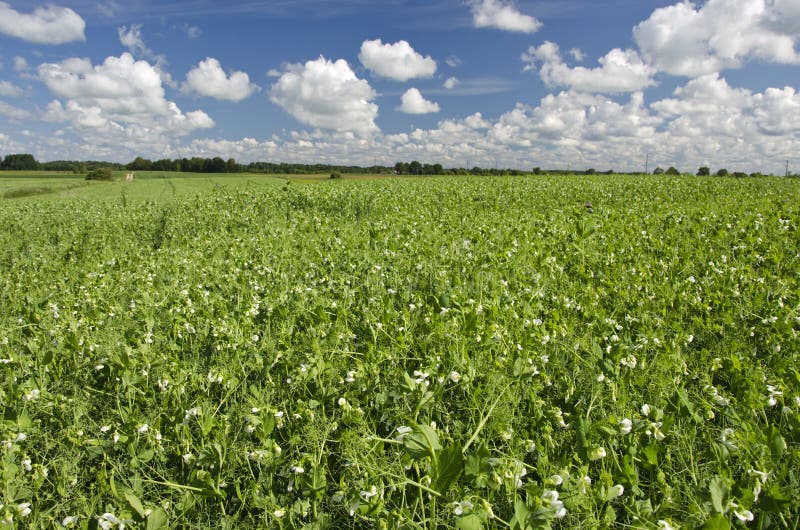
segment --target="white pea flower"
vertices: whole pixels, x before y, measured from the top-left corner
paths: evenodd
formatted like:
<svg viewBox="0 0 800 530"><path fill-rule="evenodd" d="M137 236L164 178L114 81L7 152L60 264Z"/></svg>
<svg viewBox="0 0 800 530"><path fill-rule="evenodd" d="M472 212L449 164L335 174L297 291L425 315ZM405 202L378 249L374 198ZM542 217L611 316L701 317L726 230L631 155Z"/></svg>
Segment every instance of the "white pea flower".
<svg viewBox="0 0 800 530"><path fill-rule="evenodd" d="M607 455L605 448L600 445L592 450L589 454L589 459L595 461L593 460L598 460L606 457Z"/></svg>
<svg viewBox="0 0 800 530"><path fill-rule="evenodd" d="M646 403L641 406L641 412L643 416L649 416L650 412L651 412L651 408L649 404Z"/></svg>
<svg viewBox="0 0 800 530"><path fill-rule="evenodd" d="M65 527L68 527L77 523L79 519L79 517L75 515L76 516L67 516L62 520L61 525Z"/></svg>
<svg viewBox="0 0 800 530"><path fill-rule="evenodd" d="M273 511L273 516L278 519L282 518L285 514L285 510L279 508Z"/></svg>
<svg viewBox="0 0 800 530"><path fill-rule="evenodd" d="M460 381L462 377L460 373L456 371L451 371L449 375L450 382L457 383Z"/></svg>
<svg viewBox="0 0 800 530"><path fill-rule="evenodd" d="M456 501L452 503L454 510L455 515L460 516L473 510L474 506L470 501Z"/></svg>
<svg viewBox="0 0 800 530"><path fill-rule="evenodd" d="M28 502L24 502L19 504L18 504L16 508L19 514L22 518L26 517L32 513L32 511L30 507L32 505Z"/></svg>
<svg viewBox="0 0 800 530"><path fill-rule="evenodd" d="M609 491L609 496L613 498L622 496L624 492L624 486L620 484L615 484L617 485L612 486Z"/></svg>
<svg viewBox="0 0 800 530"><path fill-rule="evenodd" d="M624 418L619 422L621 434L625 435L630 433L632 430L632 421L628 418Z"/></svg>
<svg viewBox="0 0 800 530"><path fill-rule="evenodd" d="M299 466L292 466L291 469L292 472L296 474L303 474L305 471L303 467Z"/></svg>

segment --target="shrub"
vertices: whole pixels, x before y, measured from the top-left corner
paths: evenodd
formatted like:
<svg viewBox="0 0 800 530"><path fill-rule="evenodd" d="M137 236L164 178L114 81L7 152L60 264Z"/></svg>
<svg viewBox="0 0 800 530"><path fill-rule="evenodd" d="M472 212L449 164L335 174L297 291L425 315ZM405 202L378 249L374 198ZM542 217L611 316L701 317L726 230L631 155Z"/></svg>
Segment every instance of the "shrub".
<svg viewBox="0 0 800 530"><path fill-rule="evenodd" d="M339 179L342 177L341 173L337 172L332 172L329 177L331 179Z"/></svg>
<svg viewBox="0 0 800 530"><path fill-rule="evenodd" d="M113 173L111 168L103 167L91 171L86 175L86 180L92 180L109 181L113 180Z"/></svg>

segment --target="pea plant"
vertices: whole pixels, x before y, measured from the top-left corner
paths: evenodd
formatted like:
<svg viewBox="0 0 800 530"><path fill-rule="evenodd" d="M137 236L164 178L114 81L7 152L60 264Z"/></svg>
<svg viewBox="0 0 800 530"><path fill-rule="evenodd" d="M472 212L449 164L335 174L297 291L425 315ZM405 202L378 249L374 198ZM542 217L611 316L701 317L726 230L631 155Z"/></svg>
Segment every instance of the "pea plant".
<svg viewBox="0 0 800 530"><path fill-rule="evenodd" d="M0 528L284 528L531 529L621 527L655 529L796 528L800 515L800 347L800 187L797 182L772 178L742 180L613 176L538 177L334 181L279 186L199 186L195 194L148 200L65 198L4 199L0 213Z"/></svg>

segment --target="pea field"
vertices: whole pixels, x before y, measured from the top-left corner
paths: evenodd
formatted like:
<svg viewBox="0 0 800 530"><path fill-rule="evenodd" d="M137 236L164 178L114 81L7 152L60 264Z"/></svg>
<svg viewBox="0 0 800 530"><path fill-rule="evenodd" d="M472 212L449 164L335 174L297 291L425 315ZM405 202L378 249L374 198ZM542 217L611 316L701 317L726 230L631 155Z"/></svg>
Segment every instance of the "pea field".
<svg viewBox="0 0 800 530"><path fill-rule="evenodd" d="M800 181L780 178L605 176L447 177L287 181L268 177L159 178L85 185L77 180L19 194L4 177L0 202L0 528L289 528L521 529L628 528L657 529L800 528Z"/></svg>

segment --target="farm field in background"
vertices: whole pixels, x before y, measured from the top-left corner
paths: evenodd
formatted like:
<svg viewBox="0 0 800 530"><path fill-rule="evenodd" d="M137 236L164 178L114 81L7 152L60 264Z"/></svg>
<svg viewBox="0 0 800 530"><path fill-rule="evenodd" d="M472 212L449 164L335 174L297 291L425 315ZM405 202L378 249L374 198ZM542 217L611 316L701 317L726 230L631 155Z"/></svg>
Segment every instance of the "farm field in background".
<svg viewBox="0 0 800 530"><path fill-rule="evenodd" d="M0 401L2 405L0 527L145 528L647 528L797 528L800 511L800 382L797 333L800 328L800 181L776 178L579 176L343 179L186 175L141 172L132 183L86 183L80 176L0 175Z"/></svg>

